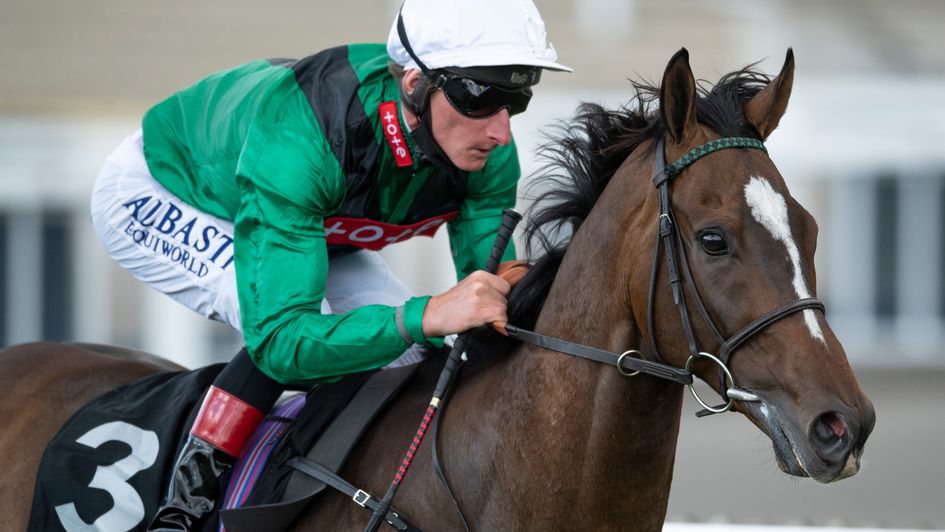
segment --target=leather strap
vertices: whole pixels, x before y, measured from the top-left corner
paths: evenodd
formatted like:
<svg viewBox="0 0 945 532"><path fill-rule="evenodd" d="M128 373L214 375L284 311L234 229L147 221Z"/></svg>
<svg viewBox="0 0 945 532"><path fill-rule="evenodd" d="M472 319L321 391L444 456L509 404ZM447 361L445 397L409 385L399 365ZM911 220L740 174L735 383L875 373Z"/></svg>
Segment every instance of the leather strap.
<svg viewBox="0 0 945 532"><path fill-rule="evenodd" d="M457 379L454 379L446 389L440 403L441 413L434 418L431 428L431 445L432 463L434 470L440 479L451 502L466 532L471 532L471 529L446 477L439 457L438 440L440 421L446 413L448 401Z"/></svg>
<svg viewBox="0 0 945 532"><path fill-rule="evenodd" d="M685 295L682 288L682 279L679 273L678 260L685 256L677 257L677 253L682 254L682 246L677 246L678 239L678 230L672 208L672 203L669 188L672 179L681 169L674 166L666 167L665 162L664 148L665 137L661 136L657 143L655 164L656 174L653 180L658 192L660 201L659 230L660 239L657 243L657 250L661 242L666 257L668 277L673 293L674 302L679 312L682 326L688 342L690 356L695 356L699 353L699 349L688 311ZM654 329L653 325L652 303L648 307L648 319L650 331ZM651 279L651 285L655 284L657 271L654 269ZM654 336L653 344L656 344Z"/></svg>
<svg viewBox="0 0 945 532"><path fill-rule="evenodd" d="M380 502L368 493L352 485L324 466L306 457L295 457L285 464L322 482L346 495L359 505L373 511L379 506ZM423 532L420 528L401 517L396 510L392 509L386 513L386 522L399 531L416 532Z"/></svg>
<svg viewBox="0 0 945 532"><path fill-rule="evenodd" d="M637 371L683 384L692 384L693 380L690 372L664 364L632 357L540 334L506 324L505 329L510 337L552 350L606 364L615 365L628 373Z"/></svg>
<svg viewBox="0 0 945 532"><path fill-rule="evenodd" d="M358 392L344 411L333 421L324 434L306 455L308 459L315 461L336 472L341 468L355 444L377 414L416 371L420 364L413 365L379 371L373 375ZM305 475L293 475L287 485L283 500L287 500L294 495L313 494L322 490L325 486Z"/></svg>
<svg viewBox="0 0 945 532"><path fill-rule="evenodd" d="M789 303L771 311L753 321L744 327L721 345L719 349L719 358L727 364L732 353L743 343L752 336L772 323L791 314L804 310L815 309L825 312L825 308L822 302L815 298L804 298Z"/></svg>

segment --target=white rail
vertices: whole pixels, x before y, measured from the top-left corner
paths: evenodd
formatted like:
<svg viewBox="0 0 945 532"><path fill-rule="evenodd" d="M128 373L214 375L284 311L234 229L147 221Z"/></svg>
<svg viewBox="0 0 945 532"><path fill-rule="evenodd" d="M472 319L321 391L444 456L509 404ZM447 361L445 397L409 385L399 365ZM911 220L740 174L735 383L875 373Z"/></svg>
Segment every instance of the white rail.
<svg viewBox="0 0 945 532"><path fill-rule="evenodd" d="M662 532L849 532L853 531L858 532L919 532L918 530L895 529L853 528L786 526L754 525L719 524L673 523L666 523Z"/></svg>

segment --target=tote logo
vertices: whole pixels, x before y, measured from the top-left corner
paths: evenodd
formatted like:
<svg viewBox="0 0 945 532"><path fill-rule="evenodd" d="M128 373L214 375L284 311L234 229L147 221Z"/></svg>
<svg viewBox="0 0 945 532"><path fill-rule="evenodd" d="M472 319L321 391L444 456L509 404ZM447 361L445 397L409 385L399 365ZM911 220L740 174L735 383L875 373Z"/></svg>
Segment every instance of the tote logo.
<svg viewBox="0 0 945 532"><path fill-rule="evenodd" d="M389 101L379 104L379 109L384 133L395 159L397 167L407 167L413 165L412 158L400 126L396 105L394 101Z"/></svg>
<svg viewBox="0 0 945 532"><path fill-rule="evenodd" d="M402 225L388 224L365 219L335 217L326 219L324 223L326 241L333 245L348 245L375 251L382 249L388 245L406 240L415 236L423 236L432 237L441 225L458 215L458 211L427 219L412 225Z"/></svg>

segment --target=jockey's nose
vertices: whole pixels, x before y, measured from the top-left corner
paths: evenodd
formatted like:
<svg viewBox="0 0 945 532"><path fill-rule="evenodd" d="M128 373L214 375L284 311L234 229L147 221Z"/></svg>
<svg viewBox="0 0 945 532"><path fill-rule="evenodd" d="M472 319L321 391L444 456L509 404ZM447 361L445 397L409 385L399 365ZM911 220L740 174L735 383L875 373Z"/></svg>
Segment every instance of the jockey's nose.
<svg viewBox="0 0 945 532"><path fill-rule="evenodd" d="M487 122L486 132L490 140L493 140L500 145L505 145L509 144L511 140L510 117L508 109L504 108L497 113L487 118Z"/></svg>

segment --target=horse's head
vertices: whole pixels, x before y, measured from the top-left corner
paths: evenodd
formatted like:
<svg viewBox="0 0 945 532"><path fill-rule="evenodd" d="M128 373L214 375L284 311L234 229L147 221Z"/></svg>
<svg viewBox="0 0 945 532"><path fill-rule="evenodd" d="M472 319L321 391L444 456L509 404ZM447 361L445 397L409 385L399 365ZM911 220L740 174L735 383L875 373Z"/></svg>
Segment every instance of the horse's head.
<svg viewBox="0 0 945 532"><path fill-rule="evenodd" d="M713 93L700 96L684 49L669 61L659 94L665 162L682 161L666 184L668 196L661 205L659 189L648 182L646 195L631 222L639 227L632 247L639 256L630 268L630 302L647 301L654 277L652 333L663 359L674 366L685 366L693 350L714 353L727 362L734 382L733 405L770 436L782 471L828 483L857 473L863 446L875 422L873 407L860 388L840 344L826 320L818 301L793 309L786 307L798 300L816 297L814 262L817 226L813 218L790 194L781 175L761 144L777 125L786 108L792 86L794 62L790 49L780 75L749 97L730 89L728 102ZM719 365L708 357L695 357L693 371L723 395L733 385L719 374ZM687 318L681 318L670 285L666 254L675 254ZM631 157L619 172L653 176L654 157ZM663 243L656 264L652 254L642 253L641 233ZM745 146L730 149L712 141L730 137L750 138ZM655 235L660 216L667 220L662 233L673 232L673 245ZM750 328L740 346L724 342L745 329ZM648 321L647 308L633 308L638 324ZM762 319L776 309L784 311L776 318ZM694 333L687 336L683 322L690 321ZM723 118L715 116L727 112L735 116Z"/></svg>

